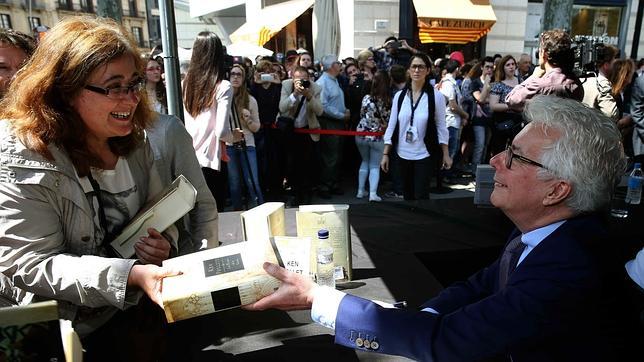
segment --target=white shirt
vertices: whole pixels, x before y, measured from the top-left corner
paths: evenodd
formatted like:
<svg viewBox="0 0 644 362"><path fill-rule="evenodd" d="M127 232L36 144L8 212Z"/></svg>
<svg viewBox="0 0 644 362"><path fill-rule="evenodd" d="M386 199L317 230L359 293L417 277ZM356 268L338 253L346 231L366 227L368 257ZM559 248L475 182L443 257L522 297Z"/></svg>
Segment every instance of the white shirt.
<svg viewBox="0 0 644 362"><path fill-rule="evenodd" d="M346 293L327 287L316 287L314 291L313 305L311 311L311 317L313 321L323 326L330 328L335 329L335 322L338 310L342 299ZM521 240L526 246L517 263L517 267L533 249L542 241L563 224L565 223L565 220L553 223L526 233L522 235ZM425 308L421 311L438 314L440 313L432 308Z"/></svg>
<svg viewBox="0 0 644 362"><path fill-rule="evenodd" d="M304 102L297 116L294 120L294 128L303 128L308 126L308 121L306 117L306 108L308 103L305 99ZM296 111L300 101L302 100L303 95L296 97L293 92L289 97L290 103L290 107L292 107L294 112ZM295 113L292 114L295 115Z"/></svg>
<svg viewBox="0 0 644 362"><path fill-rule="evenodd" d="M419 160L430 156L424 142L424 137L426 133L429 114L428 111L428 97L426 93L422 94L419 102L414 114L414 127L416 127L418 137L411 143L406 142L406 132L410 124L412 110L411 91L407 90L405 98L402 103L400 112L398 112L398 101L401 91L397 92L393 99L391 113L388 125L383 138L385 144L392 144L392 136L397 123L400 122L398 133L398 142L396 151L400 157L406 160ZM438 136L438 143L448 145L449 135L445 121L445 104L444 97L439 91L434 91L435 109L435 120Z"/></svg>
<svg viewBox="0 0 644 362"><path fill-rule="evenodd" d="M451 73L447 73L443 79L440 86L440 92L444 95L448 102L452 100L456 101L457 105L461 106L462 97L460 89L457 84ZM451 127L455 128L460 129L461 125L461 117L455 112L447 105L445 115L445 119L447 127Z"/></svg>

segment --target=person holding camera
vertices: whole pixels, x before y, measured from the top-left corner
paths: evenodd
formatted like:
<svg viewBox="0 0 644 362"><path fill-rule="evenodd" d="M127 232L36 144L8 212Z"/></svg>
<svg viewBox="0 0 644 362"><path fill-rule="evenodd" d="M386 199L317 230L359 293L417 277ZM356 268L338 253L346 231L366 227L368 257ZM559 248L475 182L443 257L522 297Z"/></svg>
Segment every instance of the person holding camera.
<svg viewBox="0 0 644 362"><path fill-rule="evenodd" d="M373 53L374 59L377 65L378 69L389 71L392 65L399 64L407 68L408 65L413 54L417 54L419 51L408 44L406 40L398 40L396 37L392 36L386 39L382 46L375 48L370 47L369 50Z"/></svg>
<svg viewBox="0 0 644 362"><path fill-rule="evenodd" d="M581 101L584 95L584 91L580 82L573 73L574 54L571 48L572 41L569 35L564 30L558 29L544 31L541 35L539 51L539 65L530 77L517 86L507 95L506 100L509 109L519 112L523 110L526 101L538 94L553 95L566 98L570 98Z"/></svg>
<svg viewBox="0 0 644 362"><path fill-rule="evenodd" d="M595 77L591 77L585 78L582 82L584 92L584 96L582 102L588 106L597 109L610 118L617 120L619 116L619 112L616 100L612 94L612 85L609 79L612 72L612 66L619 54L619 49L612 45L598 44L596 50L596 55L595 66L597 73Z"/></svg>
<svg viewBox="0 0 644 362"><path fill-rule="evenodd" d="M345 76L347 80L347 84L344 89L344 93L345 103L350 113L350 120L347 126L348 129L355 129L355 127L359 121L362 99L368 92L371 87L371 82L365 79L364 75L355 64L348 64L344 70Z"/></svg>
<svg viewBox="0 0 644 362"><path fill-rule="evenodd" d="M323 110L320 96L321 90L319 85L311 81L308 69L297 65L293 70L293 78L282 81L281 95L279 105L280 115L293 120L293 128L298 129L320 129L320 124L317 117L322 115ZM294 192L296 205L311 203L314 169L314 160L312 156L315 152L315 143L320 140L320 134L311 134L290 132L286 137L287 157L287 178Z"/></svg>

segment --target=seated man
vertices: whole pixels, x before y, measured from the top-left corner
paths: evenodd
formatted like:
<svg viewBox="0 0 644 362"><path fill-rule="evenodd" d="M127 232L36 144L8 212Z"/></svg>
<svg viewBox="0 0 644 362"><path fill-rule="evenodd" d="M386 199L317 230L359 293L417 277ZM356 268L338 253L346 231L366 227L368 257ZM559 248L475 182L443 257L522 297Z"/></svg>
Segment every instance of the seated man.
<svg viewBox="0 0 644 362"><path fill-rule="evenodd" d="M537 96L526 105L524 116L530 122L516 137L507 150L494 156L490 163L496 169L495 186L490 200L518 227L511 235L503 253L494 263L476 273L466 281L454 284L423 305L421 311L384 308L370 301L317 285L306 279L272 264L265 264L266 271L284 282L275 293L245 308L252 310L275 308L286 310L312 308L312 320L335 330L335 342L345 346L382 353L400 355L422 361L474 361L500 356L507 361L596 361L621 360L611 351L613 326L603 323L616 309L607 302L616 296L607 289L613 285L606 283L608 258L599 248L612 245L605 242L605 231L597 214L609 201L614 185L624 170L625 160L617 128L610 119L576 101L552 96Z"/></svg>

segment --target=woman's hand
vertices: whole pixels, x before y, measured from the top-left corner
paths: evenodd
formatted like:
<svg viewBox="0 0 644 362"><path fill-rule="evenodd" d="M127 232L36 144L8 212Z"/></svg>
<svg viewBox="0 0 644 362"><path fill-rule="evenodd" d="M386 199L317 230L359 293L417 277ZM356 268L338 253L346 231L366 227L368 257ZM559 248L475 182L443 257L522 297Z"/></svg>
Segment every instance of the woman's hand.
<svg viewBox="0 0 644 362"><path fill-rule="evenodd" d="M150 264L161 265L162 261L167 259L169 256L171 248L170 242L156 230L152 228L148 228L148 237L141 237L139 242L137 242L134 246L136 254L140 261L145 264Z"/></svg>
<svg viewBox="0 0 644 362"><path fill-rule="evenodd" d="M453 162L448 153L444 151L443 156L442 169L446 169L447 170L451 169L452 163Z"/></svg>
<svg viewBox="0 0 644 362"><path fill-rule="evenodd" d="M180 271L165 268L150 264L142 265L137 264L133 266L129 273L127 283L128 287L132 286L140 288L154 302L162 308L163 308L162 295L162 286L163 278L182 274Z"/></svg>
<svg viewBox="0 0 644 362"><path fill-rule="evenodd" d="M389 170L389 155L385 154L384 153L381 159L380 166L383 171L383 172L387 173Z"/></svg>
<svg viewBox="0 0 644 362"><path fill-rule="evenodd" d="M242 118L246 124L250 123L251 119L250 118L251 114L249 110L244 108L241 113L242 114Z"/></svg>
<svg viewBox="0 0 644 362"><path fill-rule="evenodd" d="M244 139L244 135L242 130L238 128L236 128L232 130L233 138L233 143L239 142Z"/></svg>

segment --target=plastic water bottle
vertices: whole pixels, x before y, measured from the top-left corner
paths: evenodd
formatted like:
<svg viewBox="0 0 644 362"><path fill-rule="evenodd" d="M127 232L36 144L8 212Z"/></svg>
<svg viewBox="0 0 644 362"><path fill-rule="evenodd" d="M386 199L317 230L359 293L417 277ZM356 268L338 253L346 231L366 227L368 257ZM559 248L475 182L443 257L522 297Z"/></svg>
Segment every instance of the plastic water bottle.
<svg viewBox="0 0 644 362"><path fill-rule="evenodd" d="M325 229L320 229L318 232L318 244L316 252L317 256L317 270L316 281L318 285L332 287L330 288L335 288L334 268L333 255L334 251L329 239L329 231Z"/></svg>
<svg viewBox="0 0 644 362"><path fill-rule="evenodd" d="M627 204L631 204L636 205L640 204L641 200L642 190L642 184L644 180L644 175L640 163L635 163L633 171L630 173L628 181L628 188L625 200Z"/></svg>

